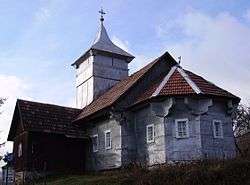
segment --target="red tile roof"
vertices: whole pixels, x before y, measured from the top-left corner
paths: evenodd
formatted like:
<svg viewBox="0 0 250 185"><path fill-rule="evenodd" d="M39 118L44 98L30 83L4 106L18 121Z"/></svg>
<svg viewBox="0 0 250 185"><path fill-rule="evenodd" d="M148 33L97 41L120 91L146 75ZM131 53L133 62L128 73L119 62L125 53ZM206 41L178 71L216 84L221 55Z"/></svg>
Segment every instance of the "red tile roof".
<svg viewBox="0 0 250 185"><path fill-rule="evenodd" d="M196 85L199 87L203 94L209 95L220 96L231 98L234 98L239 99L238 97L227 91L206 80L204 78L189 71L185 70L185 71Z"/></svg>
<svg viewBox="0 0 250 185"><path fill-rule="evenodd" d="M176 70L174 72L169 79L165 85L161 90L159 94L160 95L176 95L191 94L195 93L195 92L192 88L187 82L181 74Z"/></svg>
<svg viewBox="0 0 250 185"><path fill-rule="evenodd" d="M221 96L227 98L233 98L239 100L239 98L232 94L215 85L201 77L191 72L175 66L176 69L167 81L167 82L159 92L156 96L163 96L186 95L197 95L197 91L199 91L198 94L216 96ZM74 121L78 121L106 108L110 107L133 86L134 86L139 79L141 79L144 74L165 55L164 55L155 60L137 72L125 79L119 82L109 90L90 104L84 108L83 108L81 112ZM138 103L146 100L151 99L153 94L162 82L164 78L158 79L154 84L149 86L143 93L138 96L133 104L134 105ZM170 72L167 70L165 76Z"/></svg>
<svg viewBox="0 0 250 185"><path fill-rule="evenodd" d="M187 81L178 70L178 68L176 68L174 72L171 75L157 95L158 96L165 96L184 95L197 95L197 93L194 89ZM198 94L200 95L215 96L229 98L237 99L239 102L240 98L221 88L206 80L200 76L186 70L183 70L184 72L196 87L198 87L201 92ZM154 97L153 94L154 94L161 83L164 83L164 78L160 78L154 85L147 88L144 93L139 96L133 105L133 106L146 100L148 100Z"/></svg>

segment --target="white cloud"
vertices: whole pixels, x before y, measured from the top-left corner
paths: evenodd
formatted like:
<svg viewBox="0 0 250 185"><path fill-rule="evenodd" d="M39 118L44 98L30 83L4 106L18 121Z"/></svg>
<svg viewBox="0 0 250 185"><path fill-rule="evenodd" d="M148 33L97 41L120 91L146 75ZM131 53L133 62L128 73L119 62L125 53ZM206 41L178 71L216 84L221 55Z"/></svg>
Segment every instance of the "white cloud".
<svg viewBox="0 0 250 185"><path fill-rule="evenodd" d="M46 22L49 18L51 15L50 10L47 8L43 7L41 8L36 12L35 17L35 21L40 22Z"/></svg>
<svg viewBox="0 0 250 185"><path fill-rule="evenodd" d="M145 55L137 54L139 55L135 55L136 57L129 65L129 70L130 68L129 73L131 74L139 70L143 67L147 65L149 63L153 61L154 57L149 56Z"/></svg>
<svg viewBox="0 0 250 185"><path fill-rule="evenodd" d="M7 98L6 102L4 104L1 108L2 115L1 113L0 116L0 143L6 141L13 113L16 101L17 98L21 98L30 99L27 95L27 91L29 90L29 85L24 81L20 79L15 76L0 75L0 97ZM1 155L5 153L6 151L11 152L12 152L12 143L7 143L5 147L4 148L0 148L0 153Z"/></svg>
<svg viewBox="0 0 250 185"><path fill-rule="evenodd" d="M134 53L132 54L136 57L135 58L129 65L129 73L131 74L137 71L146 65L153 60L153 57L145 55L140 54L136 54ZM128 41L124 41L115 36L112 36L112 39L111 39L114 44L118 46L124 50L128 52L131 52L131 49L129 47L129 43Z"/></svg>
<svg viewBox="0 0 250 185"><path fill-rule="evenodd" d="M249 22L250 20L250 9L248 9L243 17L244 18L248 20Z"/></svg>
<svg viewBox="0 0 250 185"><path fill-rule="evenodd" d="M181 33L179 40L173 43L164 43L164 49L168 49L175 57L182 55L182 65L187 68L201 75L225 89L241 97L244 103L250 102L250 88L248 84L250 80L249 66L250 56L249 47L250 49L250 26L244 23L228 13L222 13L212 17L197 11L193 10L189 12L173 21L176 23L175 28L179 28L178 33ZM164 35L160 35L163 39L168 36ZM160 29L173 29L168 27ZM167 30L165 33L169 33Z"/></svg>
<svg viewBox="0 0 250 185"><path fill-rule="evenodd" d="M128 52L129 52L129 42L128 41L124 41L120 39L116 36L112 36L112 39L111 39L114 44L118 46L122 49Z"/></svg>

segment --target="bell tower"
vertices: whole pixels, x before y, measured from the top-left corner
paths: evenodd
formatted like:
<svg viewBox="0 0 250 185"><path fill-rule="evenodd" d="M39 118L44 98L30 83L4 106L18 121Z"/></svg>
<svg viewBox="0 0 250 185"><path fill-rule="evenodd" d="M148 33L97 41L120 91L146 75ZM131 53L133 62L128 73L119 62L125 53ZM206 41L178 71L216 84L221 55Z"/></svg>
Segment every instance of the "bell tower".
<svg viewBox="0 0 250 185"><path fill-rule="evenodd" d="M105 13L102 9L98 12L101 14L100 23L100 27L95 40L92 46L78 59L72 64L76 70L76 104L77 108L83 108L104 93L110 88L118 82L128 76L128 65L134 58L134 56L128 53L117 46L111 41L104 26L104 18L103 16Z"/></svg>

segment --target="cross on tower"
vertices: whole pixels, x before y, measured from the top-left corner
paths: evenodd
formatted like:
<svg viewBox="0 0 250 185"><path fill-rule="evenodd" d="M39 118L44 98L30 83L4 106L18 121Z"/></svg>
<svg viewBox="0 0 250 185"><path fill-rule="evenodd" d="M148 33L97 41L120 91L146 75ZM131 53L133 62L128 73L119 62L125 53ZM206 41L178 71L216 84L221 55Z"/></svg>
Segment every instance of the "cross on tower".
<svg viewBox="0 0 250 185"><path fill-rule="evenodd" d="M104 11L101 7L101 10L99 12L101 16L100 20L101 20L102 23L104 20L103 14L104 15L107 13L105 12Z"/></svg>

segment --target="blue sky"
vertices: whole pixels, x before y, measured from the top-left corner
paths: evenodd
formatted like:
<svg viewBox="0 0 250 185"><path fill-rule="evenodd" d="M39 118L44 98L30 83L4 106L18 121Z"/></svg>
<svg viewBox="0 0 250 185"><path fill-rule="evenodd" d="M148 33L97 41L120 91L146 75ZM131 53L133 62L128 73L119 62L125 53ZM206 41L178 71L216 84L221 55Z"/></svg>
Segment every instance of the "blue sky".
<svg viewBox="0 0 250 185"><path fill-rule="evenodd" d="M83 0L0 0L0 96L9 98L2 109L3 113L0 117L1 140L6 140L16 98L21 98L44 102L54 103L62 105L74 106L75 90L74 68L70 66L92 43L98 30L99 20L98 11L102 5L107 13L105 17L105 25L111 38L116 44L132 53L137 58L130 64L130 71L134 72L167 50L176 58L182 55L182 66L205 77L209 80L241 97L243 103L248 104L250 100L250 88L248 84L250 77L250 70L249 66L250 56L250 0L177 0L173 1L161 0L154 1L144 0L111 0L107 1Z"/></svg>

